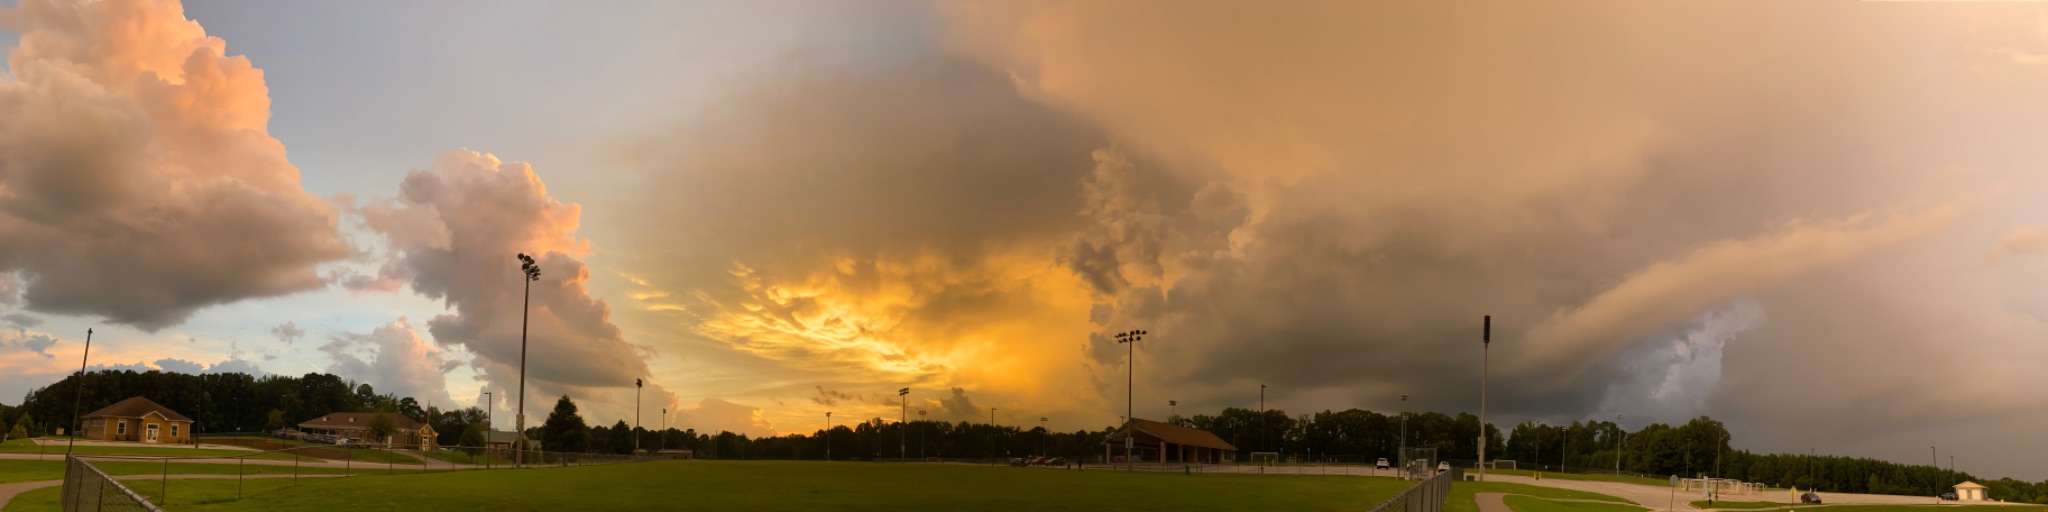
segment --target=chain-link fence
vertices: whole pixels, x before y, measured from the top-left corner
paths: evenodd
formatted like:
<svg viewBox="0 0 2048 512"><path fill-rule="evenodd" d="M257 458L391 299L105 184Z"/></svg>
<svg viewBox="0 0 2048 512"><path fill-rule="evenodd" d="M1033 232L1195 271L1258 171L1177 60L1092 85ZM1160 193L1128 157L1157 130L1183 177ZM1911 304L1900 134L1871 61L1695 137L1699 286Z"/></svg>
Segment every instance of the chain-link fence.
<svg viewBox="0 0 2048 512"><path fill-rule="evenodd" d="M132 511L163 512L161 509L142 496L80 458L67 456L64 481L62 489L61 510L68 512L91 511Z"/></svg>
<svg viewBox="0 0 2048 512"><path fill-rule="evenodd" d="M1374 508L1372 512L1440 512L1451 488L1451 484L1458 478L1458 471L1448 471L1429 477Z"/></svg>

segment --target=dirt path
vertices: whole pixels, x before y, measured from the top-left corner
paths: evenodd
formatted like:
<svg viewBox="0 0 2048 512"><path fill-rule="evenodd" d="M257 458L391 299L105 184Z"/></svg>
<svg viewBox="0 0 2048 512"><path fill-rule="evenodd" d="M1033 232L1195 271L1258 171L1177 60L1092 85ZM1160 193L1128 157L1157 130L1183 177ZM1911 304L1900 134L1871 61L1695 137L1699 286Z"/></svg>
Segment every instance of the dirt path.
<svg viewBox="0 0 2048 512"><path fill-rule="evenodd" d="M46 480L0 484L0 509L4 509L12 499L22 493L43 488L62 485L63 480ZM225 479L236 478L236 475L168 475L172 479ZM167 478L163 475L126 475L113 477L118 480L154 480ZM295 475L244 475L243 478L293 478ZM340 477L343 475L301 475L305 478Z"/></svg>

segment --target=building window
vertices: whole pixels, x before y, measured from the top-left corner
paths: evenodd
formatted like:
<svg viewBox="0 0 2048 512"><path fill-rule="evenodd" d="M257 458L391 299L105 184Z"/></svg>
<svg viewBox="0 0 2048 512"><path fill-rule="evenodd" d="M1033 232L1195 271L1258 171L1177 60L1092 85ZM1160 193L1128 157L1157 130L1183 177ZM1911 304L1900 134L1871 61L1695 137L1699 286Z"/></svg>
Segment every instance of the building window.
<svg viewBox="0 0 2048 512"><path fill-rule="evenodd" d="M173 438L177 438L179 434L179 426L176 424L172 424L170 427L170 436Z"/></svg>
<svg viewBox="0 0 2048 512"><path fill-rule="evenodd" d="M126 424L125 420L117 421L117 435L126 435Z"/></svg>

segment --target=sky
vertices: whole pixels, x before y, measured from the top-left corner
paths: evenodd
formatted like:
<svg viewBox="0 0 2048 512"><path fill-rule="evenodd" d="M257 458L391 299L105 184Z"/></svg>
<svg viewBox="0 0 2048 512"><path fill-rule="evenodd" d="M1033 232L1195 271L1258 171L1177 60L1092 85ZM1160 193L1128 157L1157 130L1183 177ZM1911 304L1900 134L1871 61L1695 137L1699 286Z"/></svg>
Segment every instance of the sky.
<svg viewBox="0 0 2048 512"><path fill-rule="evenodd" d="M2038 432L2048 424L2048 292L2032 284L2048 277L2048 144L2048 6L2021 2L1569 2L1541 7L1499 3L969 2L527 2L343 3L12 0L0 14L0 328L0 403L73 372L93 328L92 366L189 372L333 373L438 405L515 408L524 287L513 254L535 254L543 273L531 286L527 392L537 404L566 393L599 423L632 419L637 398L644 424L763 435L814 432L825 420L928 413L933 419L1049 423L1058 430L1108 427L1130 406L1141 417L1259 405L1295 411L1358 408L1477 412L1483 372L1490 422L1621 419L1629 428L1708 415L1726 422L1739 449L1822 452L1914 462L1933 445L1976 474L2048 479ZM1130 329L1149 333L1133 347L1114 338ZM1478 339L1485 314L1500 352Z"/></svg>

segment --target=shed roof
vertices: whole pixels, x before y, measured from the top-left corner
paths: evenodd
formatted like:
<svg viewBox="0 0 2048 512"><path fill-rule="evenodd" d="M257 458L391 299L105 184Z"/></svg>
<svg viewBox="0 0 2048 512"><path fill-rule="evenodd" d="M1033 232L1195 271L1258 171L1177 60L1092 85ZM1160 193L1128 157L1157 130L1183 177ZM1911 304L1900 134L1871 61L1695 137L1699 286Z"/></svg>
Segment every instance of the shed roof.
<svg viewBox="0 0 2048 512"><path fill-rule="evenodd" d="M1105 437L1105 443L1121 444L1133 429L1140 435L1147 435L1168 443L1224 450L1236 450L1237 448L1209 431L1179 426L1150 420L1133 418L1120 429Z"/></svg>
<svg viewBox="0 0 2048 512"><path fill-rule="evenodd" d="M1966 481L1954 486L1955 488L1960 489L1971 488L1982 489L1987 488L1986 486L1970 481Z"/></svg>
<svg viewBox="0 0 2048 512"><path fill-rule="evenodd" d="M155 412L172 421L192 422L193 420L153 401L143 396L135 396L97 410L83 416L84 418L103 417L126 418L139 418L151 412Z"/></svg>
<svg viewBox="0 0 2048 512"><path fill-rule="evenodd" d="M302 429L326 429L333 430L368 429L370 423L378 413L331 413L297 424ZM392 423L394 428L398 430L420 430L422 424L402 414L396 413L383 413Z"/></svg>

